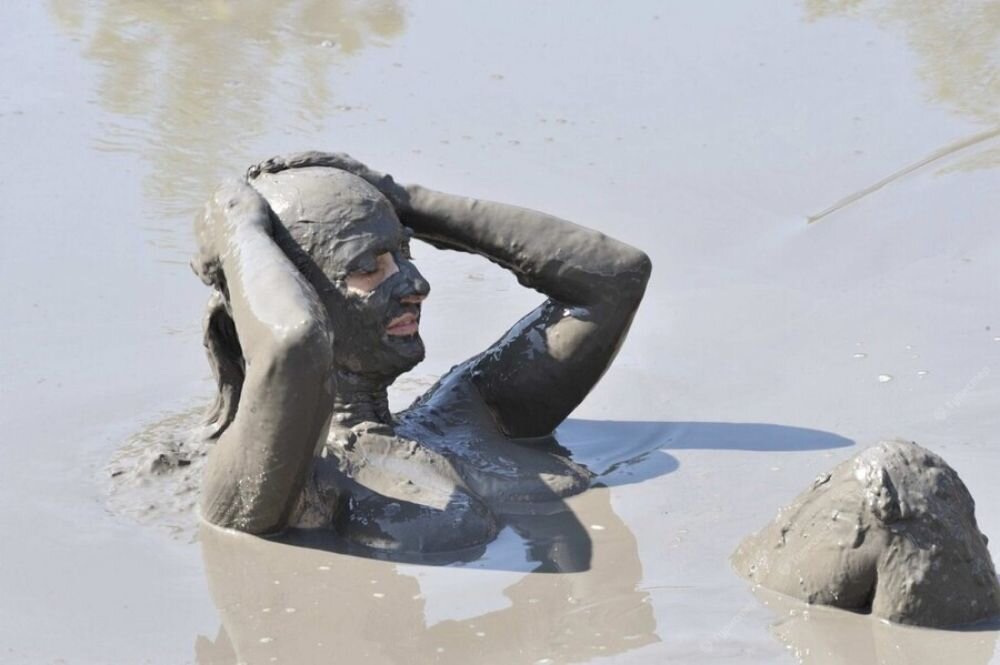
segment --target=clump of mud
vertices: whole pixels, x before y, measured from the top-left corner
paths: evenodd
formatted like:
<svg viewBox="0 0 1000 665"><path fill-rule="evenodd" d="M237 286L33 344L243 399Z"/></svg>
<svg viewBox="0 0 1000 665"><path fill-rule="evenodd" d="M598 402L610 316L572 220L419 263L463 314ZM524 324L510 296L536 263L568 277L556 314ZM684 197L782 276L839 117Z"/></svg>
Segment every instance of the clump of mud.
<svg viewBox="0 0 1000 665"><path fill-rule="evenodd" d="M988 541L977 526L974 501L956 472L940 457L912 442L891 441L878 444L821 476L769 525L743 542L733 556L733 563L743 575L764 587L812 603L865 612L887 621L930 627L957 627L1000 616L1000 584L987 548Z"/></svg>
<svg viewBox="0 0 1000 665"><path fill-rule="evenodd" d="M170 415L148 426L128 439L116 453L106 467L106 497L108 506L113 512L125 515L141 523L166 529L175 537L186 540L195 540L199 521L197 507L202 470L211 446L205 435L204 418L206 407L198 406L182 412Z"/></svg>

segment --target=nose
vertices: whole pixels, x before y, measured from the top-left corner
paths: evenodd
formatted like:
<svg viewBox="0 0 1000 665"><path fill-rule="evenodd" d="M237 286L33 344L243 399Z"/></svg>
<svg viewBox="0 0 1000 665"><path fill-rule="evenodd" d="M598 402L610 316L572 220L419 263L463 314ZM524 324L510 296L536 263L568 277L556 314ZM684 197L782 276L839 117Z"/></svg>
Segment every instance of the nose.
<svg viewBox="0 0 1000 665"><path fill-rule="evenodd" d="M405 275L406 290L400 301L407 304L419 304L427 297L430 291L430 285L411 261L405 261L400 264L400 269Z"/></svg>

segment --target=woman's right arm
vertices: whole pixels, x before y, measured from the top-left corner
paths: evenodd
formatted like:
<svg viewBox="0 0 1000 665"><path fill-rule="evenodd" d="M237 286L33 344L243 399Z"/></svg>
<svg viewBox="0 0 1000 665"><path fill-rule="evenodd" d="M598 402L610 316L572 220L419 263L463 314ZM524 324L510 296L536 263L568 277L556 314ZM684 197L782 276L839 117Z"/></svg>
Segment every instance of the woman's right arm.
<svg viewBox="0 0 1000 665"><path fill-rule="evenodd" d="M332 335L326 314L313 288L272 240L270 212L266 202L249 185L236 181L222 185L195 226L200 251L198 272L226 293L246 364L246 372L237 412L231 424L221 435L209 457L203 478L201 503L202 517L214 524L256 534L276 533L289 524L318 444L324 433L332 410Z"/></svg>

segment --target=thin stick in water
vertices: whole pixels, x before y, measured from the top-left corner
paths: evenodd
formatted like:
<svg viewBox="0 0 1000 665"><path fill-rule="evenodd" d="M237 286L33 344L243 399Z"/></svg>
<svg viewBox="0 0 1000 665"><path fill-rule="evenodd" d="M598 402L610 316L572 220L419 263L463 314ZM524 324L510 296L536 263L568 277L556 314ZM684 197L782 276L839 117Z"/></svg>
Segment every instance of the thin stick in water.
<svg viewBox="0 0 1000 665"><path fill-rule="evenodd" d="M972 146L991 139L1000 136L1000 127L972 136L949 145L932 153L920 161L911 164L881 180L838 201L828 208L819 213L807 218L809 224L814 223L867 196L899 179L936 161Z"/></svg>

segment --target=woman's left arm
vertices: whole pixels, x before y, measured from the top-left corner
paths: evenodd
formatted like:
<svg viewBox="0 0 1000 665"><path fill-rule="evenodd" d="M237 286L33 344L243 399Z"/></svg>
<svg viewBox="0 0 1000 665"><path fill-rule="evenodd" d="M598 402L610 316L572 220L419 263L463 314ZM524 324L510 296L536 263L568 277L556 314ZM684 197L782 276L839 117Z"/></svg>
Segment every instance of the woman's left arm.
<svg viewBox="0 0 1000 665"><path fill-rule="evenodd" d="M540 212L514 206L441 193L418 186L408 186L405 197L397 197L402 222L414 230L415 236L436 246L478 254L514 272L520 283L544 293L549 299L517 323L495 344L471 361L471 377L502 430L511 437L531 437L549 434L586 396L610 364L626 334L644 293L652 267L646 253L598 232Z"/></svg>
<svg viewBox="0 0 1000 665"><path fill-rule="evenodd" d="M391 178L342 153L306 152L270 160L251 169L251 177L262 171L272 172L307 164L328 166L348 171L370 182L390 200L403 222L417 237L438 247L476 253L514 272L521 284L542 292L549 298L508 330L500 340L463 366L503 432L512 437L537 437L551 433L587 395L613 360L643 296L652 266L646 253L600 233L547 214L523 208L437 192L417 185L402 187Z"/></svg>

